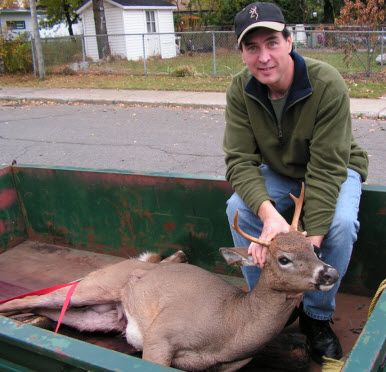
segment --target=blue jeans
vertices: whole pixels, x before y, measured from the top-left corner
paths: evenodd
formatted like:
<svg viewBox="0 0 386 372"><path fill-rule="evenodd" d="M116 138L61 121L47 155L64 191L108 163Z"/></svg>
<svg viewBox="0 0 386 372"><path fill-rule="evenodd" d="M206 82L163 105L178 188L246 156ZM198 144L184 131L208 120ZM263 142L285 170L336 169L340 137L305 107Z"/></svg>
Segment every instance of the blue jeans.
<svg viewBox="0 0 386 372"><path fill-rule="evenodd" d="M320 248L323 261L337 269L341 277L331 290L327 292L318 291L304 292L303 297L303 307L306 314L315 319L324 320L330 319L335 309L335 296L337 292L342 278L346 272L351 256L353 245L357 238L357 233L359 229L358 213L361 193L361 176L355 171L348 168L348 177L342 185L338 199L333 220ZM294 205L289 193L297 197L300 195L302 181L289 178L276 173L266 165L261 165L262 170L268 194L276 201L276 208L280 214ZM255 237L260 237L263 226L261 220L252 212L235 192L227 202L227 212L229 223L232 223L235 212L239 209L239 224L242 230ZM242 271L250 290L254 287L258 280L261 270L258 266L243 266ZM235 246L248 246L250 243L231 228L232 235Z"/></svg>

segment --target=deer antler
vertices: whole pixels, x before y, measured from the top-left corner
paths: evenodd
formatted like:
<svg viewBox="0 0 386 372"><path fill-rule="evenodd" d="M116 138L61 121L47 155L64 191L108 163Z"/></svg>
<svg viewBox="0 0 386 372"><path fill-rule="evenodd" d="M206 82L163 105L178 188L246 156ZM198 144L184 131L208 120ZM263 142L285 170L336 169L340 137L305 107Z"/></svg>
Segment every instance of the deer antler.
<svg viewBox="0 0 386 372"><path fill-rule="evenodd" d="M248 240L264 246L268 247L272 244L271 243L270 241L261 240L263 239L256 238L242 231L238 224L238 209L235 214L233 224L231 224L232 228L243 237Z"/></svg>
<svg viewBox="0 0 386 372"><path fill-rule="evenodd" d="M290 195L293 200L294 200L295 204L295 210L292 222L290 227L290 231L298 231L299 218L300 218L301 211L304 198L304 192L305 190L304 183L303 181L302 186L301 193L298 199L291 194Z"/></svg>

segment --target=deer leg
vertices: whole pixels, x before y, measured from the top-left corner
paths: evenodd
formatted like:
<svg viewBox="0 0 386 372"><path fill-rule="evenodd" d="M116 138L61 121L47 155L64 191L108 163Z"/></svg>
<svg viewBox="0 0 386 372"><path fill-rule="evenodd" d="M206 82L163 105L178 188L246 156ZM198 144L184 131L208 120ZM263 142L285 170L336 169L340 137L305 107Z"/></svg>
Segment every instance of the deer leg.
<svg viewBox="0 0 386 372"><path fill-rule="evenodd" d="M4 312L23 311L40 307L56 308L60 308L63 304L68 288L62 288L58 290L44 295L28 296L20 299L16 299L5 303L0 305L0 313Z"/></svg>
<svg viewBox="0 0 386 372"><path fill-rule="evenodd" d="M145 335L143 349L142 359L150 362L157 363L166 367L170 367L173 359L173 352L170 344L165 339L161 339L157 336L157 340L153 340Z"/></svg>
<svg viewBox="0 0 386 372"><path fill-rule="evenodd" d="M142 359L151 362L157 363L170 368L174 355L174 351L172 346L164 334L165 333L161 328L165 327L159 327L156 320L147 330L144 335L143 342L143 350Z"/></svg>
<svg viewBox="0 0 386 372"><path fill-rule="evenodd" d="M19 311L41 308L62 308L66 296L70 287L64 287L50 293L42 295L28 296L20 299L16 299L2 304L0 304L0 313ZM86 279L79 283L74 292L71 298L70 305L68 306L81 306L108 303L114 301L110 293L99 288L97 283L94 283Z"/></svg>
<svg viewBox="0 0 386 372"><path fill-rule="evenodd" d="M88 331L93 332L98 331L105 332L116 331L121 332L125 326L125 321L122 310L118 304L106 304L104 305L98 305L75 309L68 309L63 318L62 323L66 325L77 329L81 331ZM61 310L51 309L37 309L36 313L44 316L57 322L60 316Z"/></svg>

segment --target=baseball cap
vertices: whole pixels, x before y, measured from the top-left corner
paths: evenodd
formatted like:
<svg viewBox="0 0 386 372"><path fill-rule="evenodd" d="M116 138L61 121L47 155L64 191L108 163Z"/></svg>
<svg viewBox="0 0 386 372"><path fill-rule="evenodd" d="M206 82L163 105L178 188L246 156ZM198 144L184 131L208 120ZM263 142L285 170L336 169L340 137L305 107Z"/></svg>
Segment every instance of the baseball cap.
<svg viewBox="0 0 386 372"><path fill-rule="evenodd" d="M242 39L248 31L258 27L263 27L272 29L279 32L283 31L285 24L284 17L280 9L276 4L268 2L254 2L247 6L236 15L234 23L236 36L238 41L239 46L242 40Z"/></svg>

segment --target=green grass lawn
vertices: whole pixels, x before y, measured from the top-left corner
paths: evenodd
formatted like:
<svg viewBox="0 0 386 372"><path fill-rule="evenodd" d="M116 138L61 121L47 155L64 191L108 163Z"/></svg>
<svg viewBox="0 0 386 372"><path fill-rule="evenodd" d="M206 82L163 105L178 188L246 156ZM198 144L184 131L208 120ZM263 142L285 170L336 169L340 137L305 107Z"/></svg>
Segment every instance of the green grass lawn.
<svg viewBox="0 0 386 372"><path fill-rule="evenodd" d="M64 43L60 46L65 52L66 57L63 61L59 59L53 44L45 45L46 67L46 81L41 81L32 75L7 74L0 76L0 85L7 86L15 86L65 88L95 88L172 90L225 92L233 76L244 67L239 52L226 49L216 49L216 69L214 70L214 58L213 53L188 53L169 59L162 59L158 57L147 58L145 65L143 60L135 61L130 61L116 57L107 62L90 63L85 74L82 69L75 74L68 67L75 62L81 62L81 53L79 53L79 44L74 43L68 44ZM364 51L353 56L352 63L348 66L343 63L344 53L335 50L319 49L299 49L298 51L301 55L325 61L337 68L344 77L353 98L378 98L385 94L386 90L385 67L383 71L373 60L371 65L372 73L369 78L363 73L367 55ZM143 74L145 67L147 75ZM73 53L72 58L68 57Z"/></svg>

